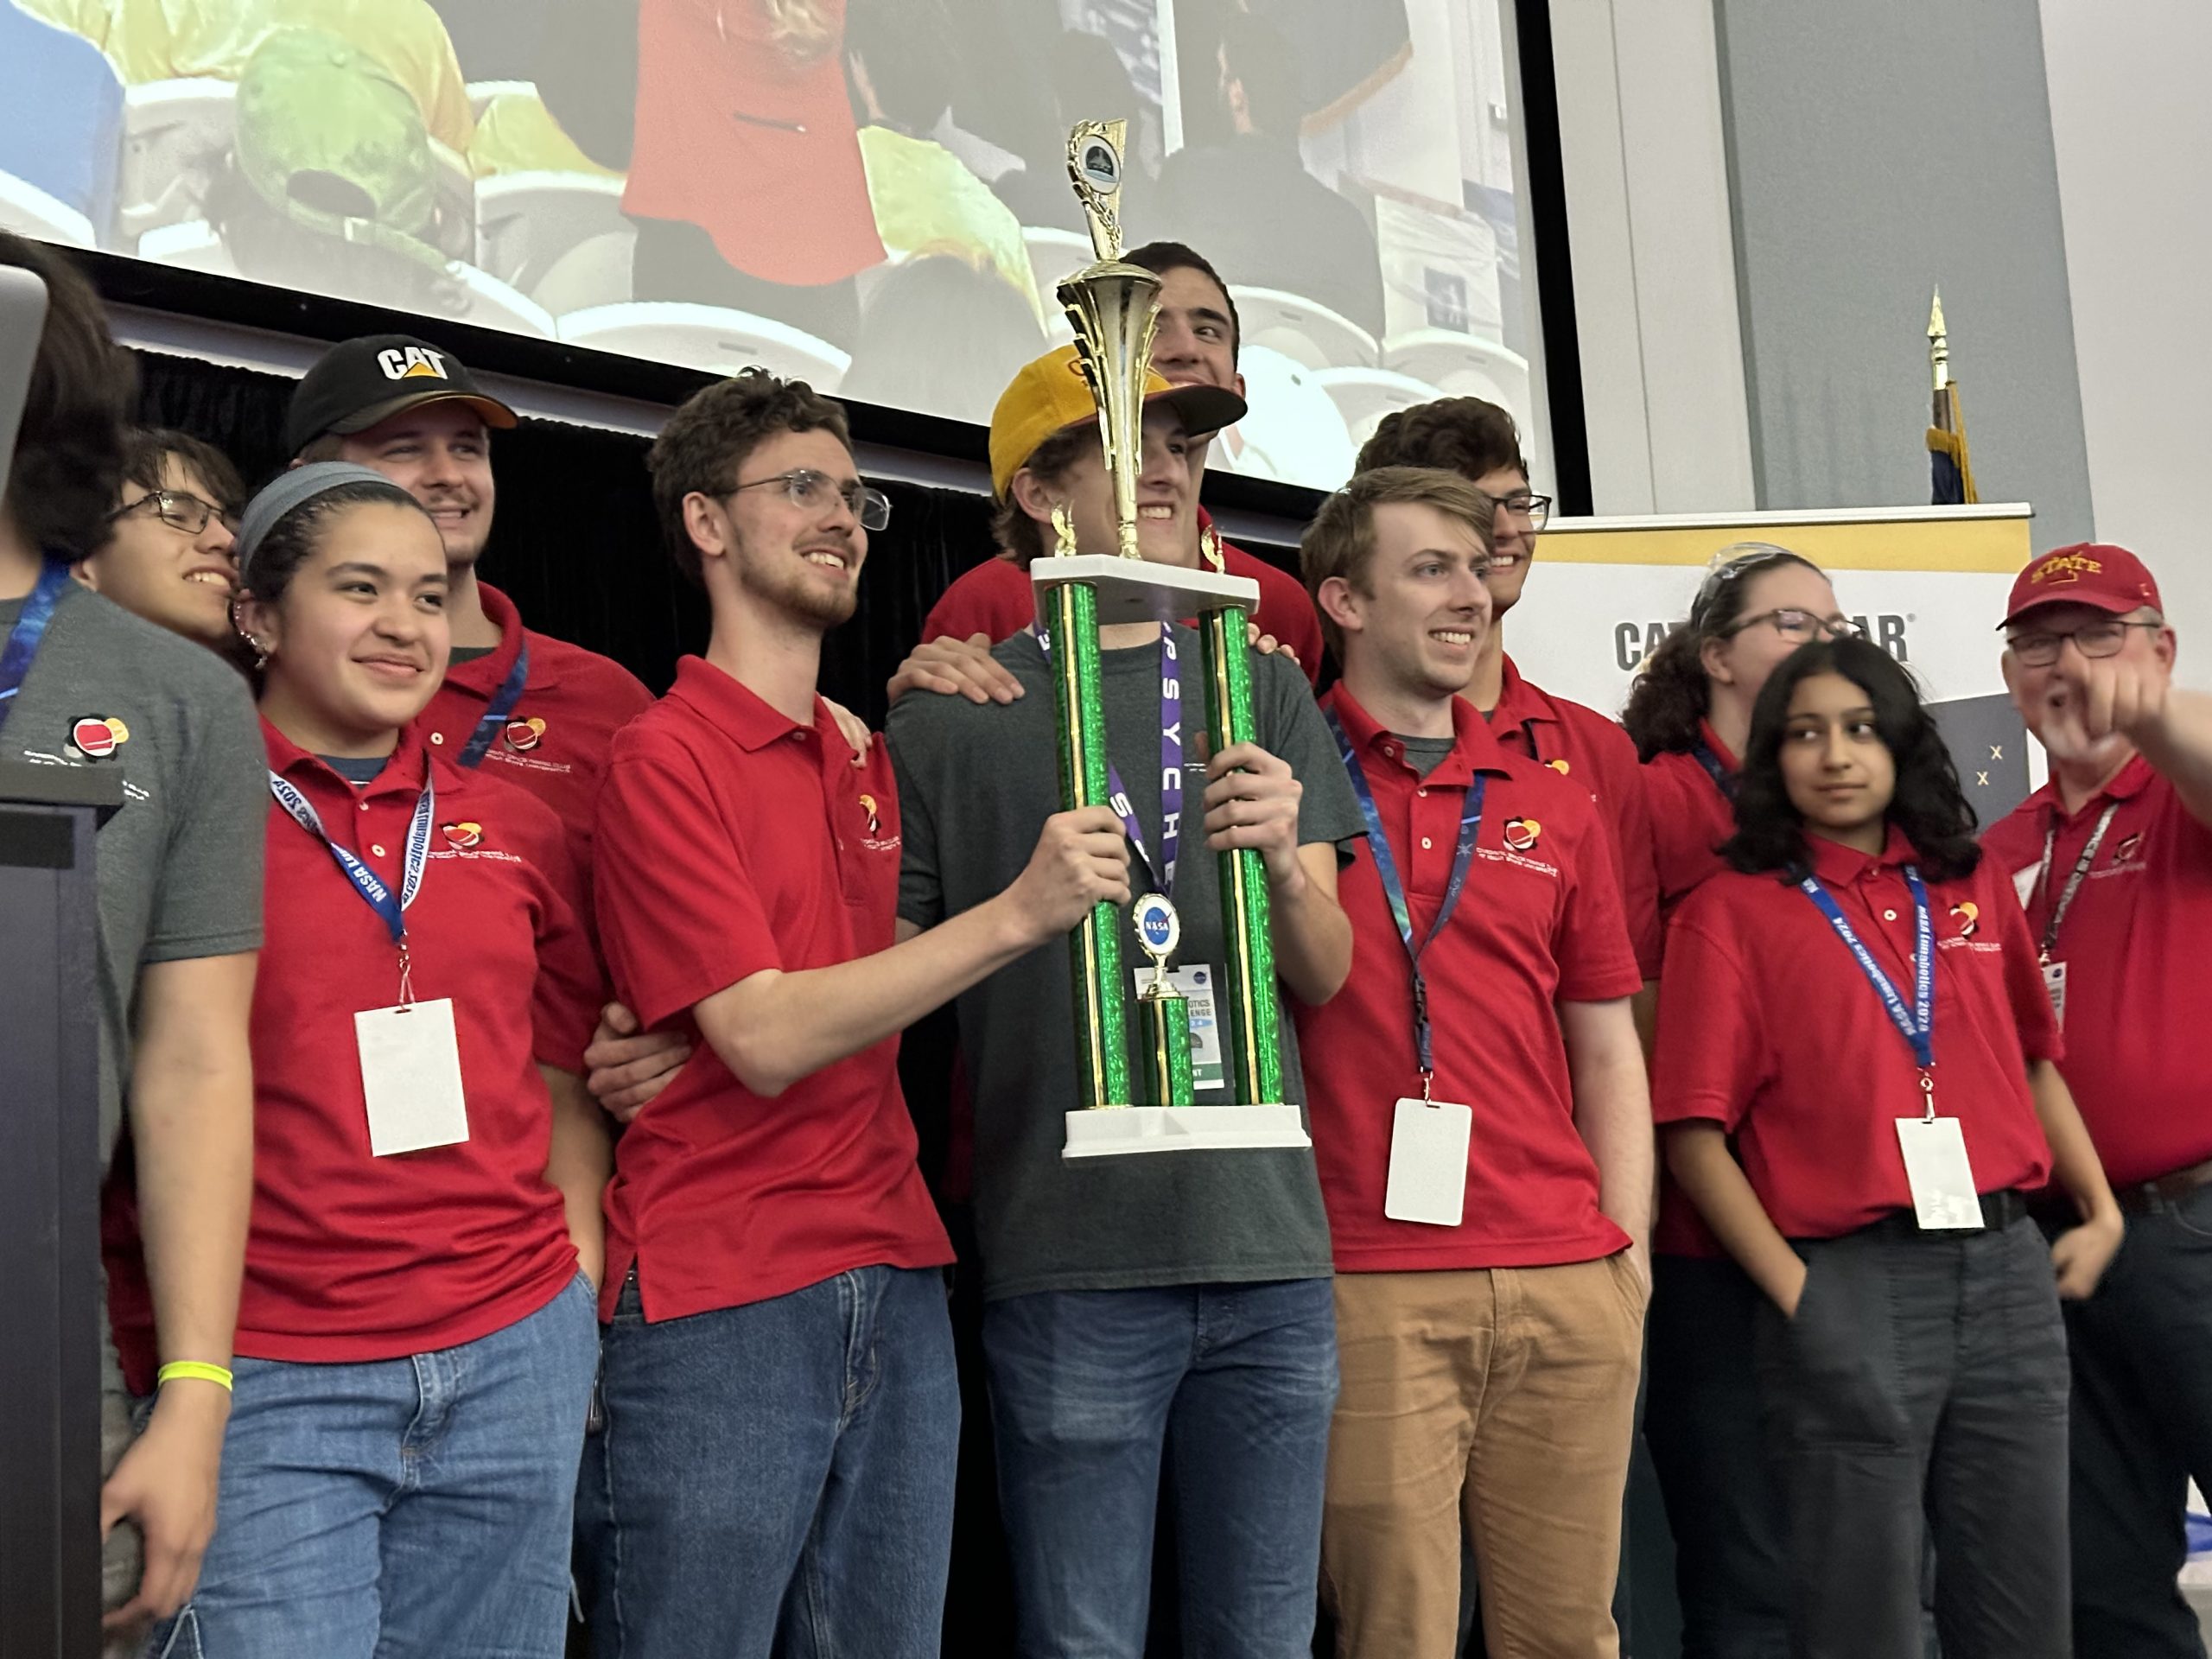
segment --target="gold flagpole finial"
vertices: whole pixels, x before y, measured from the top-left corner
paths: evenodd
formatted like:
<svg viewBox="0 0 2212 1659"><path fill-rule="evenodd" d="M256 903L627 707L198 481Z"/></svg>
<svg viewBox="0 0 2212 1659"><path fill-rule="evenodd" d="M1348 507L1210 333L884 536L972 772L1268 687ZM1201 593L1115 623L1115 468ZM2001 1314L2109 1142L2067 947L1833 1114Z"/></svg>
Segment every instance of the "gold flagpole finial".
<svg viewBox="0 0 2212 1659"><path fill-rule="evenodd" d="M1929 359L1933 389L1940 393L1949 382L1948 337L1938 286L1935 291L1927 332L1929 346Z"/></svg>

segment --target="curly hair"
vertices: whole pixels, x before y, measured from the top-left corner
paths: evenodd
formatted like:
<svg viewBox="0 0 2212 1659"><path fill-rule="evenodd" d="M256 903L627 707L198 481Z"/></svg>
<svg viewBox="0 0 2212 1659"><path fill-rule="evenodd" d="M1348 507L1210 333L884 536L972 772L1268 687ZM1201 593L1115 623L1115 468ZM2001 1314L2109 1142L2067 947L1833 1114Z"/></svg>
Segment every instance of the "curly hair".
<svg viewBox="0 0 2212 1659"><path fill-rule="evenodd" d="M1749 873L1777 872L1786 883L1802 880L1809 868L1801 816L1789 798L1779 760L1792 696L1800 683L1821 674L1840 675L1864 690L1874 712L1875 729L1895 764L1895 786L1885 817L1909 841L1925 874L1936 880L1956 879L1972 873L1980 860L1975 814L1964 795L1949 752L1909 671L1879 647L1862 639L1847 638L1812 641L1798 648L1774 671L1756 701L1735 798L1737 832L1719 850L1735 868Z"/></svg>
<svg viewBox="0 0 2212 1659"><path fill-rule="evenodd" d="M1710 688L1701 657L1705 645L1735 632L1748 607L1751 579L1767 570L1791 564L1825 575L1814 563L1784 548L1764 543L1743 543L1721 550L1694 598L1687 621L1673 629L1653 652L1632 684L1621 721L1644 762L1662 753L1685 753L1696 747L1700 724L1710 709Z"/></svg>
<svg viewBox="0 0 2212 1659"><path fill-rule="evenodd" d="M1525 480L1529 471L1514 417L1506 409L1475 397L1443 398L1393 412L1384 417L1358 454L1354 470L1362 473L1382 467L1433 467L1455 472L1471 480L1504 468L1519 472Z"/></svg>
<svg viewBox="0 0 2212 1659"><path fill-rule="evenodd" d="M700 390L674 411L649 450L646 460L663 536L674 564L693 586L703 588L702 560L685 523L683 501L692 493L714 496L729 492L747 456L763 442L779 434L827 430L849 450L851 441L843 408L800 380L784 380L763 369L748 368Z"/></svg>
<svg viewBox="0 0 2212 1659"><path fill-rule="evenodd" d="M124 434L137 391L134 364L111 337L101 303L86 279L58 251L0 231L0 264L24 269L41 281L48 296L46 316L29 375L4 501L0 505L34 549L79 559L102 546L123 484Z"/></svg>

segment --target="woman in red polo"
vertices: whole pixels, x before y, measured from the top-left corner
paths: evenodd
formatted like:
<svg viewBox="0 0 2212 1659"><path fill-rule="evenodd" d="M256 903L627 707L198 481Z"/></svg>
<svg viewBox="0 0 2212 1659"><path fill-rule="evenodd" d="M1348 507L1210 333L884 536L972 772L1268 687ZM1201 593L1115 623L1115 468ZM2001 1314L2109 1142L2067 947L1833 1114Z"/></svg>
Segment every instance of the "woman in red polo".
<svg viewBox="0 0 2212 1659"><path fill-rule="evenodd" d="M155 1649L273 1659L304 1655L466 1659L562 1654L573 1497L597 1351L594 1292L607 1141L578 1076L597 1001L556 820L523 791L432 753L415 726L448 661L445 552L433 521L404 492L364 467L324 462L285 473L248 506L239 534L240 624L263 663L259 700L270 760L266 929L252 1010L256 1182L214 1537L193 1599Z"/></svg>
<svg viewBox="0 0 2212 1659"><path fill-rule="evenodd" d="M1647 1317L1645 1439L1670 1518L1686 1654L1778 1654L1785 1644L1786 1583L1779 1504L1760 1437L1751 1337L1760 1294L1710 1234L1663 1168L1653 1233L1653 1290ZM1732 791L1756 698L1775 668L1802 643L1849 629L1827 576L1801 556L1770 543L1739 543L1716 555L1684 621L1667 636L1636 680L1622 720L1643 760L1654 880L1662 923L1700 882L1726 867L1718 850L1733 832Z"/></svg>
<svg viewBox="0 0 2212 1659"><path fill-rule="evenodd" d="M1916 1659L1923 1649L1922 1567L1933 1533L1937 1630L1947 1655L2062 1659L2070 1652L2066 1466L2068 1373L2057 1297L2088 1295L2120 1242L2120 1215L2056 1066L2059 1039L2021 910L2001 874L1983 868L1952 762L1907 673L1878 648L1848 636L1803 645L1770 676L1756 702L1738 784L1730 864L1685 900L1674 923L1662 979L1654 1090L1668 1165L1714 1233L1765 1295L1754 1337L1764 1422L1787 1517L1790 1650L1801 1659ZM2054 1173L2082 1220L2048 1245L2024 1204Z"/></svg>

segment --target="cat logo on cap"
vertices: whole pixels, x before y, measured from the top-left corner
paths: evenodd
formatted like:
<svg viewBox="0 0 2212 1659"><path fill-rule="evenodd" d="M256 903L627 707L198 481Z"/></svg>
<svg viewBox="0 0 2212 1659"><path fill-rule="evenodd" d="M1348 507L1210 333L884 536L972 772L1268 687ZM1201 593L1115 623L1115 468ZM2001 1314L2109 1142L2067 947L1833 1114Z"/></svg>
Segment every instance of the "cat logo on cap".
<svg viewBox="0 0 2212 1659"><path fill-rule="evenodd" d="M536 748L542 741L547 728L547 721L541 717L517 717L507 721L503 730L503 739L509 749L518 753L527 753Z"/></svg>
<svg viewBox="0 0 2212 1659"><path fill-rule="evenodd" d="M441 825L442 832L450 847L456 850L467 850L476 847L482 839L482 826L474 821L461 821Z"/></svg>
<svg viewBox="0 0 2212 1659"><path fill-rule="evenodd" d="M129 729L122 719L92 715L76 718L70 722L67 747L73 758L92 761L111 758L130 737Z"/></svg>
<svg viewBox="0 0 2212 1659"><path fill-rule="evenodd" d="M1963 900L1950 907L1950 914L1959 925L1959 938L1972 938L1979 929L1979 906L1972 900Z"/></svg>
<svg viewBox="0 0 2212 1659"><path fill-rule="evenodd" d="M880 832L880 808L876 798L870 794L863 792L858 795L858 802L866 817L866 833L871 838L878 836Z"/></svg>
<svg viewBox="0 0 2212 1659"><path fill-rule="evenodd" d="M442 353L427 346L408 346L388 348L377 353L376 362L385 378L395 380L422 378L443 380L448 378L444 365Z"/></svg>
<svg viewBox="0 0 2212 1659"><path fill-rule="evenodd" d="M1532 818L1518 817L1506 821L1503 828L1502 839L1506 848L1516 852L1527 853L1536 846L1541 833L1541 824Z"/></svg>

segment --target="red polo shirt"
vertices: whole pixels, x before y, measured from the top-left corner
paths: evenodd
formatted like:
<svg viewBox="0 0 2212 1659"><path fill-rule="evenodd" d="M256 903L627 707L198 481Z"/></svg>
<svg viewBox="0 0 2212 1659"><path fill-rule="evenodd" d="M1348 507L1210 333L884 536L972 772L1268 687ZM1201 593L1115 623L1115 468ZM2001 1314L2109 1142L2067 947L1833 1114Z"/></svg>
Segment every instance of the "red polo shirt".
<svg viewBox="0 0 2212 1659"><path fill-rule="evenodd" d="M780 38L766 4L702 4L697 0L645 0L638 9L639 35L634 144L622 206L629 215L696 224L708 232L725 261L747 275L785 285L818 286L840 281L884 261L845 80L844 0L818 0L822 39L811 41Z"/></svg>
<svg viewBox="0 0 2212 1659"><path fill-rule="evenodd" d="M2107 805L2118 805L2093 866L2063 920L2052 957L2067 964L2066 1077L2111 1180L2122 1185L2146 1181L2212 1158L2212 1053L2206 1049L2207 946L2212 940L2212 831L2190 815L2171 784L2138 755L2077 812L2065 817L2052 785L2041 789L1984 836L1985 855L2024 898L2030 937L2039 944L2052 908ZM2039 881L2045 835L2055 823L2057 830L2049 879Z"/></svg>
<svg viewBox="0 0 2212 1659"><path fill-rule="evenodd" d="M917 1139L897 1078L895 1036L814 1073L772 1100L749 1092L698 1033L691 1011L703 999L761 971L821 969L886 950L893 943L901 842L892 763L880 741L861 768L818 696L811 728L795 724L720 669L690 657L670 694L626 729L601 798L596 870L601 937L618 993L649 1029L678 1025L692 1038L695 1055L621 1136L607 1204L609 1233L602 1310L609 1316L626 1271L635 1265L646 1319L656 1321L768 1300L863 1265L924 1268L950 1262L953 1254L916 1164Z"/></svg>
<svg viewBox="0 0 2212 1659"><path fill-rule="evenodd" d="M1033 591L1027 569L1002 556L970 568L947 588L926 617L920 637L924 643L949 636L962 639L982 632L995 643L1031 626L1034 619ZM1226 574L1255 580L1260 585L1259 604L1249 618L1290 650L1310 681L1318 682L1324 646L1316 611L1302 584L1292 575L1225 542L1222 545ZM1211 522L1201 509L1201 527Z"/></svg>
<svg viewBox="0 0 2212 1659"><path fill-rule="evenodd" d="M390 935L319 841L271 801L265 825L267 925L250 1018L255 1090L255 1188L235 1350L252 1357L314 1363L374 1362L460 1345L504 1328L549 1303L577 1271L559 1192L545 1180L552 1114L540 1064L576 1072L595 1020L597 978L578 914L561 827L543 805L499 779L426 754L420 722L410 728L378 779L358 789L264 722L270 766L306 794L329 831L397 889L407 834L428 764L436 811L419 893L406 913L415 997L453 1001L469 1135L461 1144L378 1158L372 1154L353 1015L396 1002L399 973ZM154 1332L132 1223L117 1216L109 1231L113 1313L135 1386L150 1386Z"/></svg>
<svg viewBox="0 0 2212 1659"><path fill-rule="evenodd" d="M1894 1122L1923 1110L1918 1066L1858 963L1809 897L1774 874L1713 875L1685 902L1670 931L1660 1001L1654 1094L1660 1122L1714 1120L1733 1133L1745 1172L1776 1226L1789 1237L1839 1236L1912 1205ZM2050 1158L2025 1081L2029 1060L2058 1058L2060 1045L2023 916L2003 873L1986 859L1970 877L1928 884L1936 948L1933 1081L1937 1113L1959 1119L1979 1191L2038 1188L2050 1176ZM1914 855L1896 830L1877 858L1808 836L1812 865L1863 942L1909 999L1916 918L1902 868Z"/></svg>
<svg viewBox="0 0 2212 1659"><path fill-rule="evenodd" d="M507 720L487 747L480 766L486 772L520 785L550 807L568 830L571 859L588 898L594 805L614 734L652 703L652 696L633 676L607 658L524 627L512 602L496 588L478 583L484 613L500 628L500 644L487 655L452 667L420 721L435 753L457 761L526 641L530 658L525 683Z"/></svg>
<svg viewBox="0 0 2212 1659"><path fill-rule="evenodd" d="M1658 753L1643 766L1651 885L1663 944L1669 921L1689 893L1708 877L1729 868L1716 849L1736 832L1732 804L1693 753L1676 751ZM1726 1255L1725 1250L1662 1162L1658 1201L1653 1230L1653 1248L1656 1253L1708 1258ZM1737 760L1704 721L1699 729L1705 743L1731 777L1738 770ZM1654 1077L1655 1110L1662 1100Z"/></svg>
<svg viewBox="0 0 2212 1659"><path fill-rule="evenodd" d="M1553 1265L1596 1259L1625 1248L1628 1237L1599 1210L1599 1172L1573 1122L1571 1079L1554 1003L1627 997L1642 984L1623 918L1610 849L1586 791L1501 747L1472 705L1453 699L1456 748L1424 779L1404 760L1402 745L1338 685L1325 696L1360 757L1408 898L1416 938L1426 937L1448 884L1466 791L1478 772L1488 779L1474 858L1452 919L1421 957L1430 994L1437 1097L1470 1104L1475 1114L1463 1222L1456 1229L1389 1219L1383 1211L1395 1100L1418 1093L1408 963L1371 855L1363 842L1339 878L1339 898L1355 929L1355 971L1327 1004L1296 1010L1319 1169L1339 1272L1394 1271Z"/></svg>
<svg viewBox="0 0 2212 1659"><path fill-rule="evenodd" d="M1650 826L1636 747L1618 723L1588 707L1541 690L1523 677L1510 656L1503 658L1502 692L1490 718L1491 729L1503 747L1584 784L1606 826L1631 940L1645 979L1656 979L1660 970L1661 931L1653 868L1640 850L1650 842Z"/></svg>

